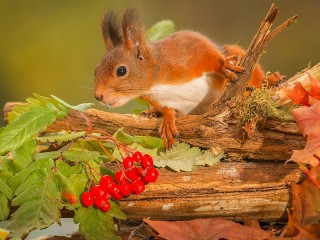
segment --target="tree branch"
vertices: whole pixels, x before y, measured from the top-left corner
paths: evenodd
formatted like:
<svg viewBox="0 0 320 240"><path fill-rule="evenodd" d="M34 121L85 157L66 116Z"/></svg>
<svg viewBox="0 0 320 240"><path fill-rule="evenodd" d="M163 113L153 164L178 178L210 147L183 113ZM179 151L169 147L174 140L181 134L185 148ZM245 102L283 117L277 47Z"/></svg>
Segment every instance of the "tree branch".
<svg viewBox="0 0 320 240"><path fill-rule="evenodd" d="M238 65L244 67L245 71L244 73L238 73L238 80L234 81L229 81L227 85L224 89L222 94L218 101L214 103L212 108L209 111L207 115L212 116L217 115L225 111L227 107L226 104L231 98L236 98L243 95L245 91L255 65L264 51L268 43L279 33L297 19L297 16L294 16L287 20L279 26L272 32L270 30L276 18L279 13L279 9L272 4L258 31L255 36L247 50L246 53Z"/></svg>

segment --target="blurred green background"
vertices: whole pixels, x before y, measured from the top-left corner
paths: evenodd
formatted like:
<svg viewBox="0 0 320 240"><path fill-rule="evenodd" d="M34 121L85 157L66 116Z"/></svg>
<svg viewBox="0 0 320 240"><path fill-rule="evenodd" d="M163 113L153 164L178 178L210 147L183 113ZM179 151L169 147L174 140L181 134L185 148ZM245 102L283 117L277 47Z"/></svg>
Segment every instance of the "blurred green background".
<svg viewBox="0 0 320 240"><path fill-rule="evenodd" d="M217 43L237 43L246 48L252 39L268 9L273 1L241 0L175 0L143 0L139 1L99 0L90 1L86 0L0 0L0 106L9 101L22 101L33 93L37 93L46 96L53 94L72 104L77 104L85 102L94 102L96 107L101 108L93 97L93 74L95 67L99 62L105 51L100 31L100 19L105 9L112 8L121 11L128 5L134 4L140 6L143 13L143 22L147 29L154 23L163 19L170 19L174 21L177 29L191 29L203 33ZM287 76L291 76L302 69L319 61L320 45L320 29L319 25L320 7L320 0L282 0L273 2L282 9L277 24L295 14L299 15L298 23L291 26L272 41L261 60L264 69L268 71L278 71ZM133 103L114 111L118 112L132 112ZM0 119L4 118L1 112Z"/></svg>

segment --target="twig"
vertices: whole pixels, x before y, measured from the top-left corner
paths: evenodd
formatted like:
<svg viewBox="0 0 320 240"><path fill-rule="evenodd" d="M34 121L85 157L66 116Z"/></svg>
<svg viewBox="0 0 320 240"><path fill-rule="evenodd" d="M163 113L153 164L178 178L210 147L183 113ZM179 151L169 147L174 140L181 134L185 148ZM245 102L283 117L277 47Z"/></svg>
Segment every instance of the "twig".
<svg viewBox="0 0 320 240"><path fill-rule="evenodd" d="M244 67L245 71L244 73L239 73L238 76L239 77L237 81L229 81L222 94L220 98L212 107L207 114L207 116L214 116L219 114L225 111L227 107L226 103L232 98L236 97L243 95L245 91L255 65L264 51L268 43L279 33L297 19L296 15L287 20L279 26L273 31L270 30L280 10L272 4L257 33L253 39L244 56L239 64L240 66Z"/></svg>

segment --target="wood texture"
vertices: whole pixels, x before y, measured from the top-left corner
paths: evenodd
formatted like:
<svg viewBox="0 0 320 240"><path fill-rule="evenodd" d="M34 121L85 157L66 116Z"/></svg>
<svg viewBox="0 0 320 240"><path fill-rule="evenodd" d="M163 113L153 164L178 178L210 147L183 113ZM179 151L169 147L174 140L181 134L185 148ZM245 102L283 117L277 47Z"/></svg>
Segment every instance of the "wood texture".
<svg viewBox="0 0 320 240"><path fill-rule="evenodd" d="M302 149L305 144L304 138L300 135L294 122L281 122L268 120L260 124L252 138L243 143L238 140L237 136L240 128L237 124L230 122L221 122L214 118L206 117L199 115L190 115L177 118L176 124L180 134L180 140L189 144L206 148L223 149L228 158L234 160L240 160L244 159L257 161L262 160L280 160L284 161L289 159L294 149ZM95 129L101 129L113 133L123 127L125 132L135 135L145 135L158 136L158 130L161 119L149 119L133 115L111 113L93 109L89 109L86 114L93 124ZM87 128L86 123L82 116L78 112L70 111L69 116L62 120L57 121L46 130L49 132L55 132L63 130L75 130L82 131ZM5 105L5 112L9 111L15 103L9 103Z"/></svg>
<svg viewBox="0 0 320 240"><path fill-rule="evenodd" d="M261 123L252 138L243 143L238 140L237 136L240 128L237 124L230 122L221 122L214 118L206 117L199 115L190 115L177 118L176 123L178 129L180 133L180 140L191 144L205 148L222 149L227 157L232 160L271 161L279 160L285 161L289 159L294 149L302 149L305 144L304 138L300 135L294 122L287 122L287 123L269 120ZM122 127L126 133L136 135L145 135L158 136L158 130L160 123L160 119L150 119L133 115L111 113L93 109L89 109L86 114L93 124L95 129L101 129L113 133ZM70 111L69 116L62 120L58 120L46 130L50 132L55 132L63 130L75 130L82 131L87 128L86 122L78 112ZM4 106L6 114L16 104L14 103L9 103Z"/></svg>
<svg viewBox="0 0 320 240"><path fill-rule="evenodd" d="M144 217L151 217L151 219L161 219L172 220L207 217L219 217L239 220L243 217L257 218L263 221L280 221L286 219L286 209L291 203L288 184L290 181L297 182L303 178L301 171L293 164L285 167L283 163L219 163L212 167L202 167L195 171L187 173L185 172L173 173L164 169L160 169L160 176L155 184L149 184L146 191L142 194L137 196L133 196L121 201L121 207L127 215L129 219L140 219Z"/></svg>

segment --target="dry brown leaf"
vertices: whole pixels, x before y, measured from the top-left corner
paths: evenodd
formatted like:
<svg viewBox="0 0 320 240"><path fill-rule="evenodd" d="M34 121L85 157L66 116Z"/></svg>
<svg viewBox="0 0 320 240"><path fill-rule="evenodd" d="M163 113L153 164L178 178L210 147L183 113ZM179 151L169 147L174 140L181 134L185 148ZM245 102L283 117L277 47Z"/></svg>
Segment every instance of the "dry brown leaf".
<svg viewBox="0 0 320 240"><path fill-rule="evenodd" d="M285 91L287 95L291 100L294 104L301 104L305 106L310 106L309 101L309 95L307 91L305 90L301 84L302 83L298 83L291 89L286 89Z"/></svg>
<svg viewBox="0 0 320 240"><path fill-rule="evenodd" d="M310 82L310 91L308 93L310 96L317 100L320 100L320 81L319 81L314 78L309 74Z"/></svg>
<svg viewBox="0 0 320 240"><path fill-rule="evenodd" d="M320 101L316 101L311 107L305 107L305 106L294 109L292 113L300 130L304 136L307 136L307 140L305 148L302 150L294 150L292 156L288 161L293 161L297 163L301 163L308 164L315 166L319 165L320 149Z"/></svg>
<svg viewBox="0 0 320 240"><path fill-rule="evenodd" d="M258 219L254 219L247 217L243 217L242 220L243 218L243 222L245 226L248 226L253 227L257 229L261 229L260 226L259 221Z"/></svg>
<svg viewBox="0 0 320 240"><path fill-rule="evenodd" d="M320 189L315 185L319 185L320 181L320 167L312 167L310 171L310 177L303 181L303 183L299 185L291 182L292 196L292 206L288 214L288 223L283 235L284 239L288 238L297 240L312 239L320 239L320 226L319 222L320 218ZM316 181L316 184L313 182Z"/></svg>
<svg viewBox="0 0 320 240"><path fill-rule="evenodd" d="M265 231L254 227L246 226L230 221L223 219L216 218L212 219L199 219L187 221L176 221L172 222L166 221L154 221L147 219L143 220L148 224L158 233L161 238L169 240L217 240L221 239L236 240L258 240L267 239L271 236L271 232Z"/></svg>
<svg viewBox="0 0 320 240"><path fill-rule="evenodd" d="M256 126L258 122L259 121L263 119L263 118L259 116L255 116L257 117L252 118L250 122L244 126L243 125L242 130L244 130L246 134L249 139L253 137L255 132Z"/></svg>
<svg viewBox="0 0 320 240"><path fill-rule="evenodd" d="M294 227L292 230L292 235L289 234L283 237L276 238L272 238L269 240L319 240L320 238L320 224L313 224L315 225L310 225L305 227L301 227L295 226Z"/></svg>
<svg viewBox="0 0 320 240"><path fill-rule="evenodd" d="M319 189L315 186L309 178L300 185L293 183L291 183L292 194L293 198L292 205L292 214L293 221L301 226L304 226L318 223L320 219L320 193Z"/></svg>

